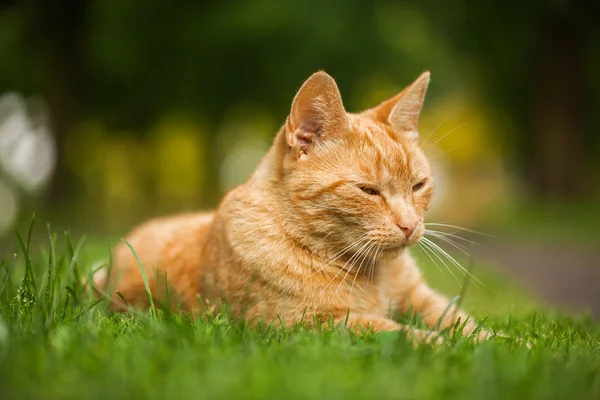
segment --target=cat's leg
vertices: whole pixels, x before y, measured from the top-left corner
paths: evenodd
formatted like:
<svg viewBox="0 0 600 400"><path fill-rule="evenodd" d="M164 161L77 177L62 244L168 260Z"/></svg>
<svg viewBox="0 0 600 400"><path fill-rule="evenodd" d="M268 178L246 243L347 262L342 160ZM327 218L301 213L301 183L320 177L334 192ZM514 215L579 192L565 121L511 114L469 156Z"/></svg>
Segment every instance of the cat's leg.
<svg viewBox="0 0 600 400"><path fill-rule="evenodd" d="M406 312L412 310L418 313L426 324L433 329L443 329L448 328L453 329L458 321L460 326L464 326L462 331L464 335L468 335L472 334L478 325L474 319L466 314L454 304L450 304L450 301L446 297L441 295L427 285L413 258L407 253L402 256L392 263L399 263L391 269L398 271L399 275L395 281L393 291L395 296L400 296L399 299L396 297L396 303L400 305L400 312ZM477 339L479 340L489 337L490 333L482 329L478 334Z"/></svg>
<svg viewBox="0 0 600 400"><path fill-rule="evenodd" d="M339 324L345 324L348 328L358 332L371 329L376 332L387 332L401 331L405 332L407 336L414 344L427 343L441 343L443 339L433 332L418 329L402 325L390 319L383 318L378 316L354 313L349 313L334 320Z"/></svg>

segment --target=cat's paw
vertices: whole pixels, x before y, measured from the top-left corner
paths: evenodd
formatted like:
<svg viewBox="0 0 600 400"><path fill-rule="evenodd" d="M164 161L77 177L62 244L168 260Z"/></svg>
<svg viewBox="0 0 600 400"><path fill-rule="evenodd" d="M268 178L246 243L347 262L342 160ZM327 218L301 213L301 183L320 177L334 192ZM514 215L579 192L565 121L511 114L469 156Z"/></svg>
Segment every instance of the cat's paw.
<svg viewBox="0 0 600 400"><path fill-rule="evenodd" d="M529 349L533 348L532 347L531 341L527 339L520 337L514 337L501 331L494 333L494 338L505 339L509 340L510 341L514 340L517 344L524 345Z"/></svg>
<svg viewBox="0 0 600 400"><path fill-rule="evenodd" d="M417 346L421 344L436 345L440 345L444 343L444 339L439 332L416 329L409 329L406 333L408 338L412 340L414 345Z"/></svg>
<svg viewBox="0 0 600 400"><path fill-rule="evenodd" d="M476 343L482 342L482 341L491 339L494 335L492 332L484 329L482 329L472 335Z"/></svg>

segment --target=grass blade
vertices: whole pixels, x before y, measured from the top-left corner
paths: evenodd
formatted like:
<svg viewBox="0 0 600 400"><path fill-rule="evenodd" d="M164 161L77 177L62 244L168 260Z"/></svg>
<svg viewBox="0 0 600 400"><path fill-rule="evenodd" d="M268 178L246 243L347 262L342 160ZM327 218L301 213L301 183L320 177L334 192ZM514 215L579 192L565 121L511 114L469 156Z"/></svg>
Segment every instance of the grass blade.
<svg viewBox="0 0 600 400"><path fill-rule="evenodd" d="M141 261L137 253L132 246L125 238L120 239L127 245L132 252L136 260L138 266L142 275L143 280L150 306L150 311L152 316L156 319L156 312L152 295L146 273Z"/></svg>

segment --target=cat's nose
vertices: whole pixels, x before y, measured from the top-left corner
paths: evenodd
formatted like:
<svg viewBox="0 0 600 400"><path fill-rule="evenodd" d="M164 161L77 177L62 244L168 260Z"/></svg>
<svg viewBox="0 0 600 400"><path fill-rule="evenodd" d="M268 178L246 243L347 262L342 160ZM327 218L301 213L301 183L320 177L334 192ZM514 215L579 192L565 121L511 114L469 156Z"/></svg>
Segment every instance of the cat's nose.
<svg viewBox="0 0 600 400"><path fill-rule="evenodd" d="M408 222L410 221L402 221L404 222L397 223L398 227L401 229L405 236L407 240L411 237L418 225L418 221Z"/></svg>

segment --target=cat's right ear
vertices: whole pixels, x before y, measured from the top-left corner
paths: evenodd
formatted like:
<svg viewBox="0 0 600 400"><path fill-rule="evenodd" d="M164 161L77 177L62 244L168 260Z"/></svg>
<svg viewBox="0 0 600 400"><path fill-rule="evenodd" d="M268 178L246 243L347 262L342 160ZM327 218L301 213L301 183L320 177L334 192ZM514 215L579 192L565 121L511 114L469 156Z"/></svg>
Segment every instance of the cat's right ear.
<svg viewBox="0 0 600 400"><path fill-rule="evenodd" d="M417 126L419 117L430 80L430 74L427 70L419 76L413 83L404 89L401 93L373 108L362 113L379 122L389 123L396 132L405 138L411 140L418 140L418 130Z"/></svg>
<svg viewBox="0 0 600 400"><path fill-rule="evenodd" d="M307 79L294 97L290 114L286 122L286 138L289 145L296 153L299 159L307 156L310 149L320 140L324 140L346 130L350 125L344 108L339 90L333 78L323 71L319 71Z"/></svg>

